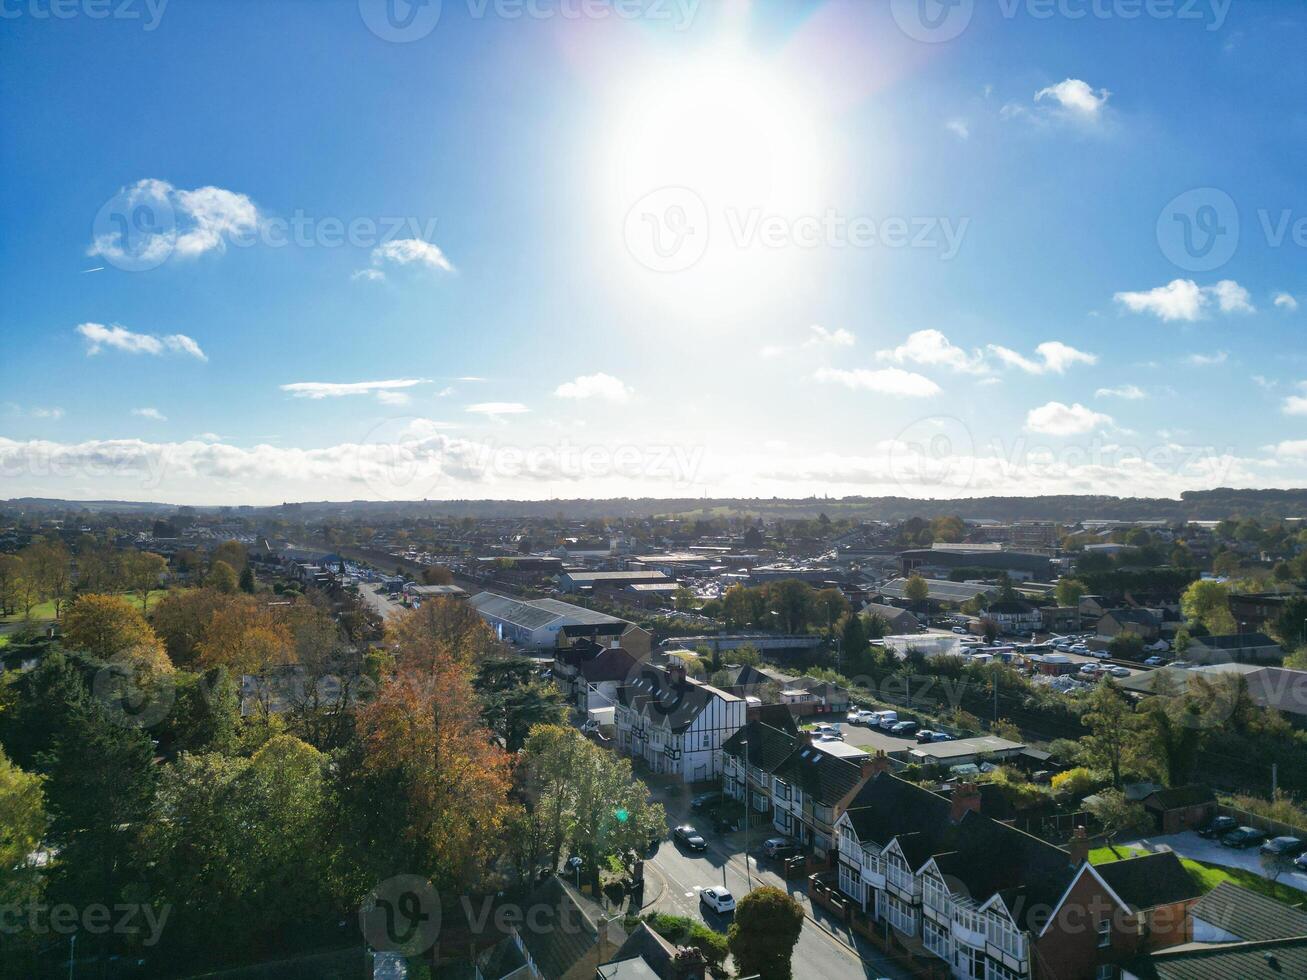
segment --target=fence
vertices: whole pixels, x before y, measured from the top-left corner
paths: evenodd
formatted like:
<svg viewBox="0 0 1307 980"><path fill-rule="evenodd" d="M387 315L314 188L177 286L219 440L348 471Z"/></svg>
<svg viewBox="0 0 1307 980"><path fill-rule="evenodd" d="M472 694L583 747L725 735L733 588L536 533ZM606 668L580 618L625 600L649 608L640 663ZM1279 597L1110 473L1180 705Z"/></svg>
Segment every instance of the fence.
<svg viewBox="0 0 1307 980"><path fill-rule="evenodd" d="M1234 817L1241 826L1250 826L1265 831L1270 837L1283 836L1293 836L1307 841L1307 831L1302 828L1253 813L1225 803L1218 803L1216 808L1219 815Z"/></svg>

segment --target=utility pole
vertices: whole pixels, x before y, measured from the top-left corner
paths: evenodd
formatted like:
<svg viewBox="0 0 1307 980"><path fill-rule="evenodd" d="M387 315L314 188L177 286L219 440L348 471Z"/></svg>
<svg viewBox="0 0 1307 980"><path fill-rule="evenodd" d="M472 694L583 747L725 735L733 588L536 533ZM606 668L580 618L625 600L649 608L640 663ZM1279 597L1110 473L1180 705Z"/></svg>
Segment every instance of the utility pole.
<svg viewBox="0 0 1307 980"><path fill-rule="evenodd" d="M999 719L999 709L998 688L997 677L991 678L991 683L993 690L994 701L993 706L993 720L995 725Z"/></svg>
<svg viewBox="0 0 1307 980"><path fill-rule="evenodd" d="M1273 802L1276 799L1278 794L1278 763L1272 763L1272 789L1271 798Z"/></svg>

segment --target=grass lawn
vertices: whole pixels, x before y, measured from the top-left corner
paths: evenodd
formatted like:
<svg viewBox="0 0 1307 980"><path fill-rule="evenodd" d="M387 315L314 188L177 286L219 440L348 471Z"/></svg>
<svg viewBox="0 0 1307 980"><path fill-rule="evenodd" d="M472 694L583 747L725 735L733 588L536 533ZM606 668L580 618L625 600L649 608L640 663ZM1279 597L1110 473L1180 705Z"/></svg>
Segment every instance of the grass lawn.
<svg viewBox="0 0 1307 980"><path fill-rule="evenodd" d="M1251 871L1214 865L1181 857L1181 862L1199 884L1205 894L1225 880L1288 905L1301 906L1307 899L1307 894L1291 886L1269 880ZM1095 865L1110 863L1119 859L1108 846L1091 850L1089 856L1090 863ZM1148 852L1138 848L1117 847L1120 858L1142 855Z"/></svg>
<svg viewBox="0 0 1307 980"><path fill-rule="evenodd" d="M54 604L51 600L33 606L30 619L32 623L50 622L55 619ZM154 591L150 594L147 603L147 612L153 610L163 598L172 592L186 592L189 588L176 588L178 589ZM20 610L15 615L7 617L0 617L0 623L22 623L24 618ZM129 593L120 594L139 609L139 597ZM70 601L65 600L61 611L66 611Z"/></svg>

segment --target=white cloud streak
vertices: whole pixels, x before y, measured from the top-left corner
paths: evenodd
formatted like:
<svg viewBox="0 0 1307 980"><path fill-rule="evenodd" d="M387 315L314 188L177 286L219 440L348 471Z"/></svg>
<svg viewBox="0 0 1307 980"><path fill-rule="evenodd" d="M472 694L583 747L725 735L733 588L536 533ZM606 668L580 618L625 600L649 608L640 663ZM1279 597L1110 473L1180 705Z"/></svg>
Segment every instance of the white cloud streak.
<svg viewBox="0 0 1307 980"><path fill-rule="evenodd" d="M205 362L208 358L196 341L184 334L158 335L136 333L116 324L109 326L88 321L76 326L76 332L86 339L88 356L95 355L108 348L128 353L158 356L167 353L183 354Z"/></svg>

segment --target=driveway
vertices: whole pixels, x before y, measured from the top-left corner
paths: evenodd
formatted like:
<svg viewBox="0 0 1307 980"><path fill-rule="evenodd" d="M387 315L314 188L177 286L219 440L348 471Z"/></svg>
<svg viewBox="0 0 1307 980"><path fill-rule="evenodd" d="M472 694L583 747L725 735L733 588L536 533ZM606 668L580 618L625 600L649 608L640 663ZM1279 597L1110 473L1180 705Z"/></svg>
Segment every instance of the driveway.
<svg viewBox="0 0 1307 980"><path fill-rule="evenodd" d="M1265 878L1271 878L1261 866L1258 848L1235 849L1222 846L1219 841L1204 839L1193 831L1183 833L1144 838L1125 846L1135 846L1151 851L1167 847L1180 856L1210 864L1249 871ZM1279 875L1278 882L1307 892L1307 872L1294 870Z"/></svg>

